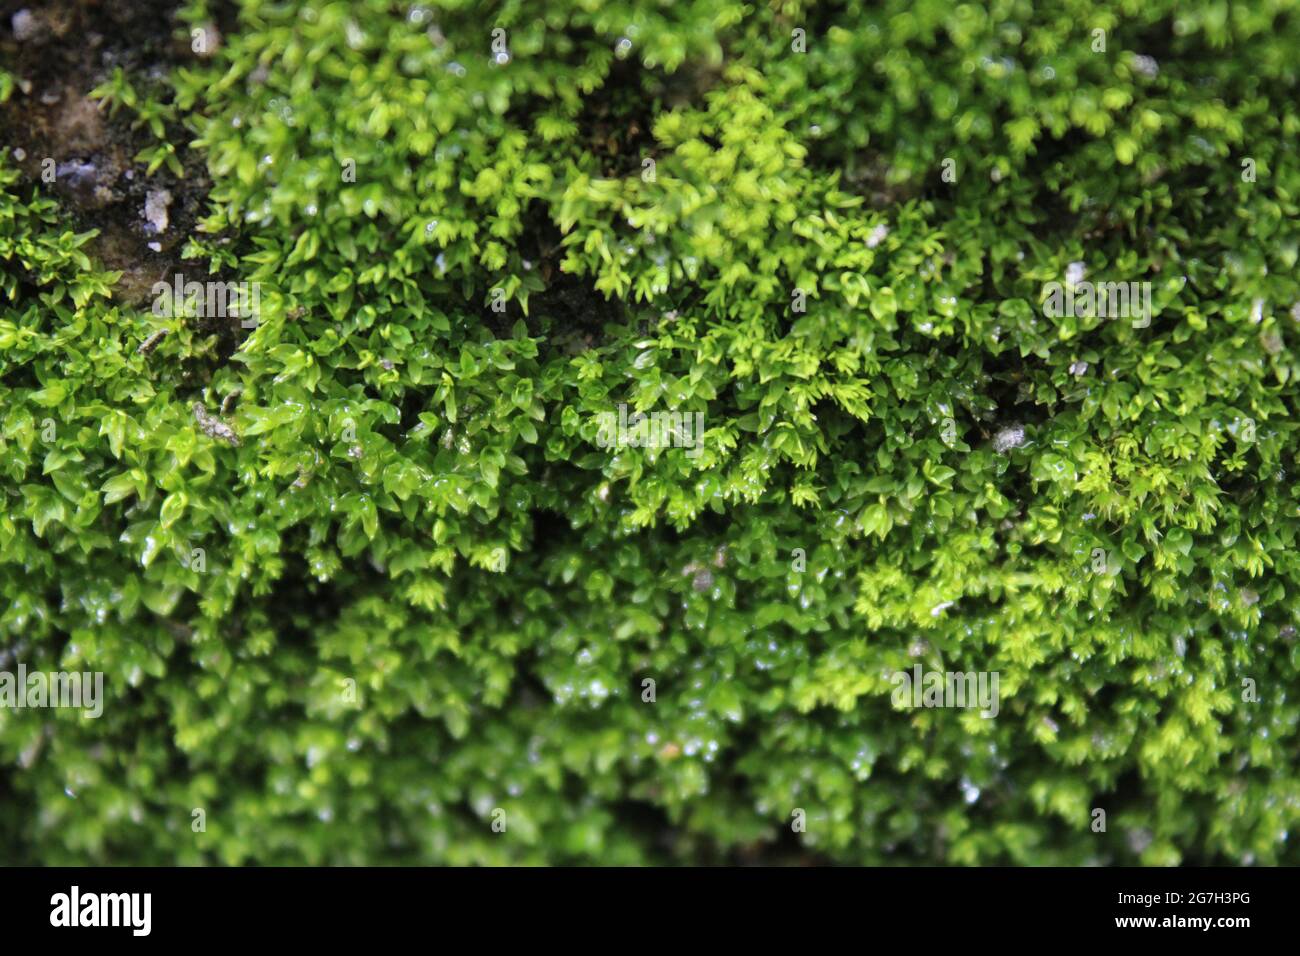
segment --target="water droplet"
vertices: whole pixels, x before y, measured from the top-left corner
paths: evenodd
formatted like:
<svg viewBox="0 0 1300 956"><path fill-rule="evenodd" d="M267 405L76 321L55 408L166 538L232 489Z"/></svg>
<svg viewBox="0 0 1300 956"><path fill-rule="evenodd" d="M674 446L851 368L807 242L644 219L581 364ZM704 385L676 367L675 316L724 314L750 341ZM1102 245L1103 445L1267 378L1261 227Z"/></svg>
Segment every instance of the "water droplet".
<svg viewBox="0 0 1300 956"><path fill-rule="evenodd" d="M1001 429L995 434L993 442L994 448L999 454L1004 454L1014 448L1018 448L1024 445L1026 440L1024 427L1020 425L1011 425Z"/></svg>
<svg viewBox="0 0 1300 956"><path fill-rule="evenodd" d="M1152 57L1145 55L1136 55L1133 64L1135 70L1139 73L1149 78L1153 78L1157 76L1159 72L1159 66L1157 61Z"/></svg>

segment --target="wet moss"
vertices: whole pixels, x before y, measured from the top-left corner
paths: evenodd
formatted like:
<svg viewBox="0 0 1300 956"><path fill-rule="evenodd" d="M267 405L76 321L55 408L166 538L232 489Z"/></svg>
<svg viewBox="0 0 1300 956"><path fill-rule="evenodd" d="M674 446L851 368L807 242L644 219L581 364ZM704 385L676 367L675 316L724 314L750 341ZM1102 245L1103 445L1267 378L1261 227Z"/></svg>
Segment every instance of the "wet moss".
<svg viewBox="0 0 1300 956"><path fill-rule="evenodd" d="M302 2L126 6L55 0L21 41L0 21L0 663L105 672L105 713L0 708L0 840L16 863L1295 863L1297 615L1297 307L1296 14L1281 1L1225 9L1219 2L945 4L529 3L487 16L479 5ZM147 295L156 274L259 283L262 309L254 328L224 316L156 316ZM997 708L910 706L895 684L916 667L942 675L999 675ZM704 413L703 449L609 443L598 423L624 413ZM1150 283L1152 321L1049 308L1052 283ZM216 25L203 56L186 39ZM65 171L43 183L40 158Z"/></svg>

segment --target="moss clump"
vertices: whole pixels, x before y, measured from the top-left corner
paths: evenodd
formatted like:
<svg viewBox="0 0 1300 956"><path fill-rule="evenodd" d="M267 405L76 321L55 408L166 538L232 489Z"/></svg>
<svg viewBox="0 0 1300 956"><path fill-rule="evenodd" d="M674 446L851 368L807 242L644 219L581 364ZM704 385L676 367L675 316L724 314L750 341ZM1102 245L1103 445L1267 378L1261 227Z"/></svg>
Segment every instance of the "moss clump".
<svg viewBox="0 0 1300 956"><path fill-rule="evenodd" d="M119 301L39 183L0 160L0 633L4 666L105 672L105 713L0 708L0 843L17 862L348 863L825 861L1073 864L1300 862L1286 835L1300 816L1297 746L1300 589L1296 337L1300 334L1297 13L1289 2L937 3L506 3L241 2L237 15L192 1L172 25L212 44L171 73L171 93L129 103L164 144L135 159L146 178L202 157L212 180L210 212L184 246L186 279L259 283L258 323L164 316ZM704 448L602 447L599 422L617 409L704 413ZM997 715L900 703L895 674L922 670L999 675ZM1046 308L1052 283L1149 283L1150 322ZM108 70L84 80L123 101L125 86Z"/></svg>

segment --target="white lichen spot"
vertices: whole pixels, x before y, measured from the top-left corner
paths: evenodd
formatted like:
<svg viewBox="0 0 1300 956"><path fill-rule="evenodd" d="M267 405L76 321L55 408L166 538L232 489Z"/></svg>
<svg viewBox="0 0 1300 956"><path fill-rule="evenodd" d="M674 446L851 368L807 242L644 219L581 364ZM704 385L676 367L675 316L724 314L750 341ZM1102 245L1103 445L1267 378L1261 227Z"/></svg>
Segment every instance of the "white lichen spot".
<svg viewBox="0 0 1300 956"><path fill-rule="evenodd" d="M169 225L168 209L172 201L172 194L167 189L147 191L144 209L144 217L150 225L154 233L160 234L166 231Z"/></svg>
<svg viewBox="0 0 1300 956"><path fill-rule="evenodd" d="M35 36L39 31L39 23L29 9L24 8L16 12L11 19L11 25L15 40L21 43Z"/></svg>

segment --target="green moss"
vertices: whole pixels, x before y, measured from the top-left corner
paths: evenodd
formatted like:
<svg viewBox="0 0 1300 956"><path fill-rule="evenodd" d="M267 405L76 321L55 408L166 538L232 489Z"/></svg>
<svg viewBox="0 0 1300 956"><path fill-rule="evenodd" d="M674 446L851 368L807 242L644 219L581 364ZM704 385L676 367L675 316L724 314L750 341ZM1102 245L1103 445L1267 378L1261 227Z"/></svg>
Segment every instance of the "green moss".
<svg viewBox="0 0 1300 956"><path fill-rule="evenodd" d="M127 76L92 78L159 138L138 174L197 150L212 173L211 212L186 247L186 277L260 283L258 324L164 317L120 304L42 190L0 161L0 659L36 668L105 672L105 713L0 709L0 840L20 862L265 863L618 863L812 859L858 863L1297 863L1286 833L1300 818L1297 748L1300 589L1296 337L1300 334L1297 13L1291 2L946 3L516 2L497 6L245 1L215 55L174 70L171 102L136 95ZM894 674L913 669L999 674L998 715L896 704ZM598 422L617 408L704 413L704 449L602 448ZM1046 288L1067 280L1151 283L1152 321L1048 314ZM216 14L195 1L183 21L200 28ZM168 138L180 117L193 141Z"/></svg>

